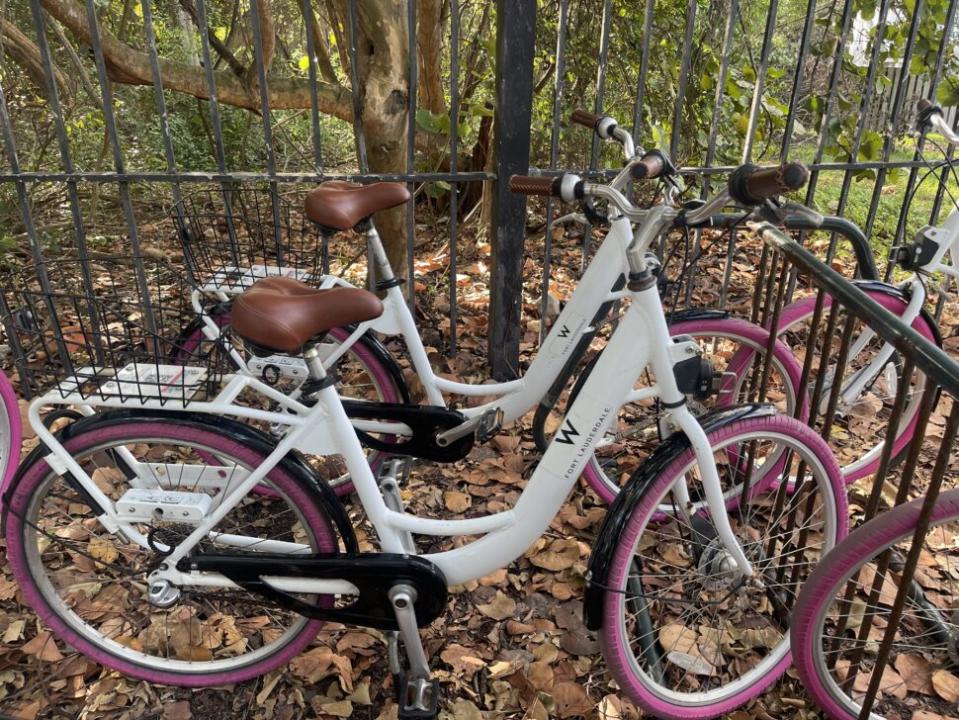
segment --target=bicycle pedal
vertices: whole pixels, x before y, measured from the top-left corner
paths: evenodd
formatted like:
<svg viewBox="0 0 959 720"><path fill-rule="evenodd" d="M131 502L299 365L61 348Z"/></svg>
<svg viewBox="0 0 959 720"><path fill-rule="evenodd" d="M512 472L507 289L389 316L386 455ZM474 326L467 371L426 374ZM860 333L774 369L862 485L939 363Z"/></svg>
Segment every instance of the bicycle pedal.
<svg viewBox="0 0 959 720"><path fill-rule="evenodd" d="M501 408L497 407L486 411L480 417L476 428L475 435L478 442L485 443L497 434L502 428L504 417L504 413Z"/></svg>
<svg viewBox="0 0 959 720"><path fill-rule="evenodd" d="M420 678L409 679L405 675L401 675L397 686L398 720L434 720L438 716L440 696L440 685L438 679Z"/></svg>

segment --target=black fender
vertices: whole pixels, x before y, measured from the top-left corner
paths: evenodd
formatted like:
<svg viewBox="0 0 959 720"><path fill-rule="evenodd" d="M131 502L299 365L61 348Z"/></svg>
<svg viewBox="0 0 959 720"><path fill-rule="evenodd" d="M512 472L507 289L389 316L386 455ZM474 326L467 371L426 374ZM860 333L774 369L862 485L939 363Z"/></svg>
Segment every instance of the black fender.
<svg viewBox="0 0 959 720"><path fill-rule="evenodd" d="M653 453L639 468L619 493L610 507L603 525L593 546L587 576L587 585L584 597L584 616L586 627L591 630L599 630L603 624L603 608L606 594L609 590L609 575L615 552L620 542L621 536L635 507L652 484L672 461L692 446L684 433L678 431L661 443ZM697 418L706 433L718 430L727 425L747 418L768 417L776 415L775 407L767 404L748 404L719 409Z"/></svg>
<svg viewBox="0 0 959 720"><path fill-rule="evenodd" d="M883 294L900 299L908 303L912 294L907 289L901 288L879 280L863 279L852 281L854 285L865 291L866 290ZM942 348L943 342L940 330L937 323L924 305L920 311L920 315L926 323L931 328L937 346Z"/></svg>
<svg viewBox="0 0 959 720"><path fill-rule="evenodd" d="M65 442L85 432L134 422L152 422L189 426L222 434L265 455L273 451L276 445L274 440L257 429L231 418L178 411L162 411L137 408L114 410L85 417L66 426L56 434L59 442ZM359 548L355 533L341 502L327 483L315 475L298 451L292 450L278 464L317 498L321 507L330 517L347 553L359 553ZM41 442L21 463L3 498L3 526L10 507L10 495L28 468L40 461L51 451ZM96 505L90 498L91 507Z"/></svg>
<svg viewBox="0 0 959 720"><path fill-rule="evenodd" d="M396 361L383 344L370 332L366 332L355 341L364 346L388 372L396 387L400 389L401 399L402 404L411 404L409 389L401 369ZM197 317L182 330L173 345L173 350L171 354L171 362L176 362L176 351L184 344L185 340L204 328L202 317ZM230 304L222 303L213 308L209 314L216 320L218 316L230 312ZM342 328L351 333L356 329L356 325L347 325Z"/></svg>
<svg viewBox="0 0 959 720"><path fill-rule="evenodd" d="M400 389L401 397L400 402L407 405L411 404L409 388L399 365L384 345L370 332L366 332L358 338L357 342L361 343L376 357L377 361L386 368L394 382L395 386ZM352 332L356 327L347 325L345 329Z"/></svg>
<svg viewBox="0 0 959 720"><path fill-rule="evenodd" d="M666 315L667 324L690 321L727 319L730 315L728 311L715 309L697 308L689 308L682 310L670 313Z"/></svg>

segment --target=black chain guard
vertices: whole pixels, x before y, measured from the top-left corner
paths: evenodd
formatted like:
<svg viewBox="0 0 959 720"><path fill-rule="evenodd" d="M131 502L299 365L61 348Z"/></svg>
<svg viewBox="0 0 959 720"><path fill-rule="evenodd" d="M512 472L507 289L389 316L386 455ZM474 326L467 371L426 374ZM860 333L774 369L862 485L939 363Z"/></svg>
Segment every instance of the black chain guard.
<svg viewBox="0 0 959 720"><path fill-rule="evenodd" d="M446 609L448 591L445 577L438 567L424 558L411 555L380 553L295 555L258 553L254 555L232 554L204 554L182 559L177 567L181 571L219 572L242 588L271 601L280 607L310 618L384 630L400 630L388 592L396 585L408 585L417 592L414 606L418 627L425 627ZM262 576L345 580L356 586L359 591L357 599L349 606L333 608L328 597L320 597L320 604L309 604L298 597L274 588L262 580Z"/></svg>
<svg viewBox="0 0 959 720"><path fill-rule="evenodd" d="M423 406L394 403L367 402L343 399L342 403L348 417L352 419L360 419L399 422L408 425L413 431L413 437L395 442L384 441L361 430L356 431L360 440L366 447L396 455L404 455L439 462L455 462L466 457L472 448L475 440L473 432L453 441L448 446L440 446L436 441L436 434L458 426L467 420L461 413L438 406Z"/></svg>

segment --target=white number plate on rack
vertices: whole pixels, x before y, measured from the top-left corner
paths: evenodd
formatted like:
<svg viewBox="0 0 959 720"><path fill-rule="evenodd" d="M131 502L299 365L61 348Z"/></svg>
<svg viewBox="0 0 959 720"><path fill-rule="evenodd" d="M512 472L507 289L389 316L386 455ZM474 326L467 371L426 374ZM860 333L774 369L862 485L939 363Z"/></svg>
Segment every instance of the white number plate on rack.
<svg viewBox="0 0 959 720"><path fill-rule="evenodd" d="M173 398L180 397L189 399L197 392L207 376L207 368L175 365L158 365L147 363L132 363L117 372L113 379L101 384L100 390L103 394L112 395L135 396L161 398Z"/></svg>

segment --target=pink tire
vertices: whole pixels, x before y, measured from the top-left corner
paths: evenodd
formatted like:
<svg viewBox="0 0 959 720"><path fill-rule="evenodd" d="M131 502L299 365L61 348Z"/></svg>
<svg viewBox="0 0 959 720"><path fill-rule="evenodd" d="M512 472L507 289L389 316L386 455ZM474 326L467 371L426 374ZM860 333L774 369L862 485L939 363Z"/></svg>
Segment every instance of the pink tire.
<svg viewBox="0 0 959 720"><path fill-rule="evenodd" d="M883 594L887 583L892 583L888 597L878 600L878 609L860 600L862 590L871 591L875 582L876 563L889 547L911 540L919 519L924 498L920 498L885 512L855 530L829 554L828 562L820 564L809 577L795 606L795 619L791 631L795 665L804 687L819 707L833 720L856 720L863 708L857 694L862 692L859 681L850 689L843 688L828 660L823 644L827 640L837 666L843 661L842 646L825 628L827 622L835 622L843 613L837 609L846 596L848 580L859 577L852 599L861 603L856 623L862 623L867 616L890 611L892 590L899 591L899 584L892 572L882 578ZM916 624L917 636L903 636L904 629L914 627L917 607L911 599L906 601L903 617L897 628L900 642L894 641L889 665L883 668L883 685L890 694L883 699L882 692L869 717L885 717L884 700L892 703L889 716L901 717L901 709L908 706L913 713L928 708L931 715L940 714L943 703L938 698L895 686L894 675L886 676L887 668L895 673L898 654L921 656L925 678L940 670L953 673L956 653L959 649L959 634L952 614L957 606L957 587L954 577L936 592L936 606L941 605L942 621L951 631L951 648L937 643L925 620ZM952 541L959 518L959 489L942 492L933 508L928 539L940 525L944 537ZM940 550L947 570L959 571L959 564L948 550ZM860 666L862 682L866 685L878 668ZM868 565L873 572L859 576L859 571ZM905 697L894 697L900 692L906 692Z"/></svg>
<svg viewBox="0 0 959 720"><path fill-rule="evenodd" d="M18 479L4 516L7 556L26 602L61 639L96 662L130 676L155 683L199 687L246 681L282 666L308 646L324 623L278 609L264 615L265 600L238 591L213 588L191 605L202 590L184 590L168 612L150 604L133 580L143 584L149 563L163 560L140 546L122 545L113 551L112 536L97 521L87 502L38 455ZM119 446L151 458L165 445L217 457L218 465L206 477L258 466L266 456L237 439L172 417L167 421L132 419L120 424L96 425L68 435L63 446L88 471L107 466ZM276 538L295 539L313 552L338 552L338 546L331 522L313 494L280 465L266 476L272 494L241 502L215 529L244 528L245 536L260 538L262 532L282 533ZM237 636L222 634L221 644L211 644L207 627L220 612ZM119 472L102 473L100 481L117 483L108 495L118 498L129 486L118 464ZM158 637L154 624L187 627L187 637ZM237 592L243 594L239 609L231 615L225 609L238 607L230 601ZM161 543L178 529L175 523L168 523L167 535L158 536ZM119 576L108 581L83 579L98 574ZM170 479L178 466L164 461ZM95 538L99 547L94 557L89 551ZM85 558L96 557L106 563L82 562ZM107 598L102 596L105 588L118 589ZM225 646L227 637L242 645ZM100 609L89 615L91 602ZM272 627L288 621L289 628ZM210 538L215 548L226 547ZM38 527L46 529L41 542ZM169 611L175 621L163 620Z"/></svg>
<svg viewBox="0 0 959 720"><path fill-rule="evenodd" d="M764 353L768 346L769 334L767 330L759 326L737 318L707 318L671 323L669 327L671 336L690 335L696 338L725 338L741 347L750 348L745 352L735 352L725 370L736 375L735 379L726 382L722 392L715 398L714 407L725 407L741 401L742 389L756 352ZM799 417L805 420L808 415L808 408L804 398L798 398L802 368L786 345L778 341L774 346L773 360L777 374L781 379L784 397L782 410L785 414L794 415L798 406ZM599 458L595 454L587 464L582 475L585 481L604 502L611 503L619 491L618 477L610 477ZM591 367L578 379L571 398L576 395Z"/></svg>
<svg viewBox="0 0 959 720"><path fill-rule="evenodd" d="M634 507L617 515L621 522L603 528L619 536L605 545L614 549L604 587L601 646L610 671L622 690L653 717L690 720L723 716L760 694L783 674L790 664L788 624L796 587L775 582L778 572L796 573L796 583L800 587L814 564L846 534L846 495L837 464L820 437L800 421L778 414L734 420L707 433L712 449L721 455L749 443L788 447L792 454L791 466L805 462L813 480L795 493L777 493L780 482L762 494L751 494L742 512L730 513L733 529L754 569L756 581L748 583L728 570L730 559L712 528L707 509L700 510L689 525L678 515L663 518L662 509L675 483L684 481L693 489L695 459L691 447L680 448L643 490L637 485L620 500L635 501ZM804 524L786 531L788 512L767 512L777 498L784 502L783 511L800 508ZM727 634L749 626L768 645L763 656L757 641ZM765 513L771 519L764 536L753 523L760 524ZM742 661L726 662L723 645L728 642L730 655ZM761 615L765 606L776 608L767 619ZM705 642L711 634L723 642Z"/></svg>
<svg viewBox="0 0 959 720"><path fill-rule="evenodd" d="M9 379L4 373L0 371L0 400L4 417L0 419L0 503L2 503L2 497L16 472L19 462L22 438L21 420L18 399Z"/></svg>
<svg viewBox="0 0 959 720"><path fill-rule="evenodd" d="M926 376L916 368L914 374L916 389L904 409L903 414L893 446L893 460L901 457L913 438L918 420L918 409ZM777 329L780 341L803 323L811 320L815 310L816 296L811 296L797 301L782 309ZM845 482L849 484L875 473L878 468L884 437L874 444L854 461L841 464ZM907 302L899 296L875 290L866 286L861 288L871 299L894 314L901 316L906 310ZM937 344L937 335L921 313L912 321L912 327L932 343ZM729 364L750 362L749 352L745 350L731 360ZM821 324L826 322L826 313L832 306L831 297L825 296Z"/></svg>

